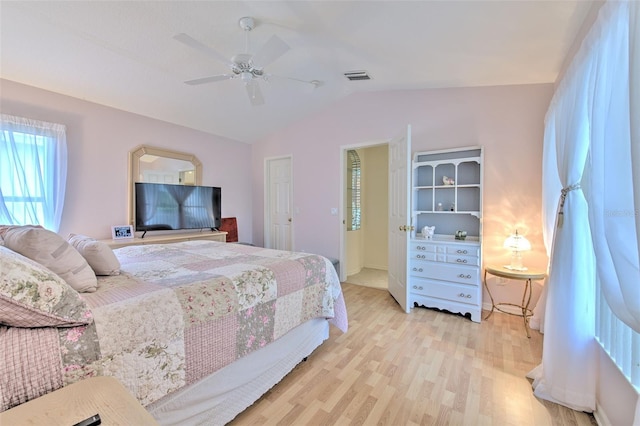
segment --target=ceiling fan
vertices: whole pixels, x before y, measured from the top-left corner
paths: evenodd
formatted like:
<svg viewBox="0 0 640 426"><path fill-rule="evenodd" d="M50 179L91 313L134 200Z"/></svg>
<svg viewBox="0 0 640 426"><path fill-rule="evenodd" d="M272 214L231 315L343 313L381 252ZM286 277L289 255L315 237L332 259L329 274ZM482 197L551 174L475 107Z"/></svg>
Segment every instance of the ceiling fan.
<svg viewBox="0 0 640 426"><path fill-rule="evenodd" d="M231 73L217 75L185 81L189 85L197 85L232 79L239 79L243 82L252 105L264 105L264 99L257 79L266 79L276 76L263 72L265 67L280 57L291 48L274 33L261 49L254 54L249 53L249 33L255 26L255 20L251 17L242 17L239 21L240 28L245 32L245 53L238 54L229 59L212 48L207 46L184 33L177 34L173 38L187 46L197 50L225 65L230 69ZM317 80L309 81L286 77L280 77L287 79L310 84L317 88L321 83Z"/></svg>

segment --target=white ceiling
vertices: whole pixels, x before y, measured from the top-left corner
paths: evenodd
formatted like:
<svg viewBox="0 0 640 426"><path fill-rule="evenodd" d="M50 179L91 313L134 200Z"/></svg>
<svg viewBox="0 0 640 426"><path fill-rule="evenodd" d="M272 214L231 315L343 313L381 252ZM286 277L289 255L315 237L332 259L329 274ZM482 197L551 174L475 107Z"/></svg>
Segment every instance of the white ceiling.
<svg viewBox="0 0 640 426"><path fill-rule="evenodd" d="M0 77L241 141L251 143L354 92L555 82L568 50L593 3L585 0L485 1L121 1L0 1ZM185 33L230 58L245 49L245 36L237 21L244 16L253 16L258 24L250 34L250 53L254 53L275 33L292 48L265 68L265 72L294 79L322 81L321 87L281 78L260 82L266 104L252 107L240 80L230 80L195 86L186 85L183 81L229 72L223 64L174 40L176 34ZM344 71L367 70L372 80L349 82L343 75Z"/></svg>

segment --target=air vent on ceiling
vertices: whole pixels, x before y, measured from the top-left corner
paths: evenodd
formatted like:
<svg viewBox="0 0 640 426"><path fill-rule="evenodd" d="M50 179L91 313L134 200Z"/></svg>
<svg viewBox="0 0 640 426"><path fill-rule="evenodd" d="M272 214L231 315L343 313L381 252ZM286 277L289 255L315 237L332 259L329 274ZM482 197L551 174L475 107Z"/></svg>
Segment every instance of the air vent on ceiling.
<svg viewBox="0 0 640 426"><path fill-rule="evenodd" d="M345 77L351 81L370 80L371 78L367 73L366 71L350 71L344 73Z"/></svg>

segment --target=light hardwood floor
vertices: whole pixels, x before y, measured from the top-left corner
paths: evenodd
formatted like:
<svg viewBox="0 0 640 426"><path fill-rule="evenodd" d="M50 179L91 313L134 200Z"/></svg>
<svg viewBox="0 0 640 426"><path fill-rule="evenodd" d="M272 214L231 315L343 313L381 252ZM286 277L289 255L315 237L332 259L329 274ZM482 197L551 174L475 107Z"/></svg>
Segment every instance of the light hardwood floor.
<svg viewBox="0 0 640 426"><path fill-rule="evenodd" d="M301 363L277 385L233 421L233 425L259 424L280 425L582 425L596 425L592 415L573 411L558 405L539 400L533 396L530 382L525 376L541 359L542 336L533 330L531 340L526 337L521 318L495 312L490 319L478 324L460 316L415 307L410 315L403 313L387 291L344 283L343 288L349 316L349 332L342 334L332 326L330 338L313 353L306 362Z"/></svg>

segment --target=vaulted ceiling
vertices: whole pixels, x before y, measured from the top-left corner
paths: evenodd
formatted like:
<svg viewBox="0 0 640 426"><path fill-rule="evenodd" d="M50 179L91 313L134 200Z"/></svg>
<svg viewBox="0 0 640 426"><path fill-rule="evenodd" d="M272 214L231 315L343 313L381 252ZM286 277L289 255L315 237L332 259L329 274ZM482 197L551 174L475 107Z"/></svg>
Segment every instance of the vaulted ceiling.
<svg viewBox="0 0 640 426"><path fill-rule="evenodd" d="M482 86L555 82L568 50L593 4L585 0L433 1L5 1L0 2L0 77L241 141L252 143L303 117L323 109L347 95L361 91L410 90L430 88ZM237 53L258 53L274 34L291 48L264 66L264 73L272 76L258 81L265 104L253 106L240 77L191 86L184 81L233 72L225 64ZM256 25L248 34L238 25L240 17L253 16ZM371 79L350 81L343 74L350 71L366 71ZM182 42L174 37L184 33Z"/></svg>

